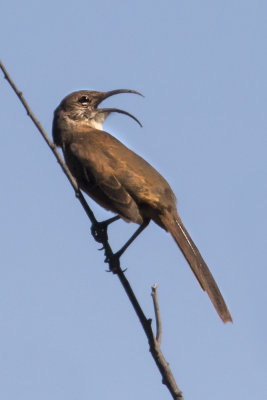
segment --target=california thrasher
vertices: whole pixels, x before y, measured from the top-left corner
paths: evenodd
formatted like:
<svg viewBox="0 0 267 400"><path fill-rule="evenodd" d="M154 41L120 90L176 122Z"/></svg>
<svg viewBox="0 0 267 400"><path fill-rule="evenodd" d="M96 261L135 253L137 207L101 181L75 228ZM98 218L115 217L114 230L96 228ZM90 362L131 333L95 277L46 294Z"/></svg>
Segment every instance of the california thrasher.
<svg viewBox="0 0 267 400"><path fill-rule="evenodd" d="M206 291L223 322L232 321L232 318L218 287L211 273L197 248L183 224L177 212L175 195L167 182L151 165L112 136L102 130L102 124L108 115L113 112L125 114L139 122L134 116L127 112L116 108L98 108L99 104L108 97L121 93L130 93L141 94L133 90L122 89L105 92L90 91L84 90L75 92L65 97L55 111L53 125L53 135L54 143L62 148L66 162L71 172L77 180L79 187L104 208L115 213L128 222L134 222L140 225L136 233L118 253L121 255L131 242L148 224L151 219L161 227L170 233L184 255L203 290Z"/></svg>

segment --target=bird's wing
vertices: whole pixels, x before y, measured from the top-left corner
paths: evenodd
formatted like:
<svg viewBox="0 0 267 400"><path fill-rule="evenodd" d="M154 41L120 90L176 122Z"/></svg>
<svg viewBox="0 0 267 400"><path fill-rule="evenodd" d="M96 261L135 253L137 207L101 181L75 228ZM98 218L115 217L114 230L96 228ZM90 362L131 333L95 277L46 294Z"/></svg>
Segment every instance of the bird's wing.
<svg viewBox="0 0 267 400"><path fill-rule="evenodd" d="M89 146L82 142L74 142L65 151L65 155L67 163L71 171L76 178L80 187L99 204L107 209L119 214L121 216L127 220L141 224L143 220L139 212L139 209L134 200L117 178L114 173L114 166L110 166L109 159L104 153L99 154L97 150Z"/></svg>

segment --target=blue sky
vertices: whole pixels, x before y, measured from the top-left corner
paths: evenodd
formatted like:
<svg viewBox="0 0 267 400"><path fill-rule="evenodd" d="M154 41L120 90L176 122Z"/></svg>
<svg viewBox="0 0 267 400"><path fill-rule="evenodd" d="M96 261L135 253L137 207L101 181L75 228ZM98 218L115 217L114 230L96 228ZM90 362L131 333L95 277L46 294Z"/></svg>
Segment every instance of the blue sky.
<svg viewBox="0 0 267 400"><path fill-rule="evenodd" d="M185 261L170 236L152 223L122 258L129 279L147 316L154 319L150 288L156 282L159 287L159 299L163 324L163 350L186 400L201 399L265 399L267 394L266 373L267 360L266 343L267 257L266 212L267 52L267 3L263 1L134 1L54 1L38 2L16 0L2 3L0 21L1 59L50 136L53 111L64 96L75 89L108 90L127 87L142 92L146 98L125 94L108 99L105 104L125 109L138 117L144 125L143 129L123 115L109 116L104 128L146 159L166 177L177 196L180 215L217 280L232 313L234 324L222 325L206 294L202 292ZM51 153L5 80L0 80L0 119L1 141L0 174L2 191L0 213L0 399L69 400L110 397L117 400L143 398L166 399L170 397L150 356L146 338L117 278L106 272L103 256L90 235L90 225L71 188ZM117 221L110 229L110 240L114 249L118 249L137 227ZM100 221L111 215L89 200Z"/></svg>

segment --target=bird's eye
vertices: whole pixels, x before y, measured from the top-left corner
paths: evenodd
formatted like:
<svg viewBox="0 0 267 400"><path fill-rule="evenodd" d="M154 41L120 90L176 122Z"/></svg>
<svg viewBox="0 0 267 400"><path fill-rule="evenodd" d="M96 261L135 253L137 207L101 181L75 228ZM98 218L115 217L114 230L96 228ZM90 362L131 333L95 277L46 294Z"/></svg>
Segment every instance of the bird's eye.
<svg viewBox="0 0 267 400"><path fill-rule="evenodd" d="M79 102L83 105L85 106L91 102L91 101L88 96L83 96L79 98L78 102Z"/></svg>

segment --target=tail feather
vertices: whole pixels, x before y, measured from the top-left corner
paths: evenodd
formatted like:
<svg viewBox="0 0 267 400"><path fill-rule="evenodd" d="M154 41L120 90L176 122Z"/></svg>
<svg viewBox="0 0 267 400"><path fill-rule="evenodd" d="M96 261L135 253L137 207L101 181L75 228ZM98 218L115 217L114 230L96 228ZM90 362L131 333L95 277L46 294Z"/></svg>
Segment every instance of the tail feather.
<svg viewBox="0 0 267 400"><path fill-rule="evenodd" d="M196 246L190 236L183 224L179 216L175 218L169 215L164 215L161 220L166 230L171 233L172 236L182 252L189 264L200 285L204 291L206 291L217 312L224 323L229 321L232 322L232 318L230 313L219 289L209 269Z"/></svg>

